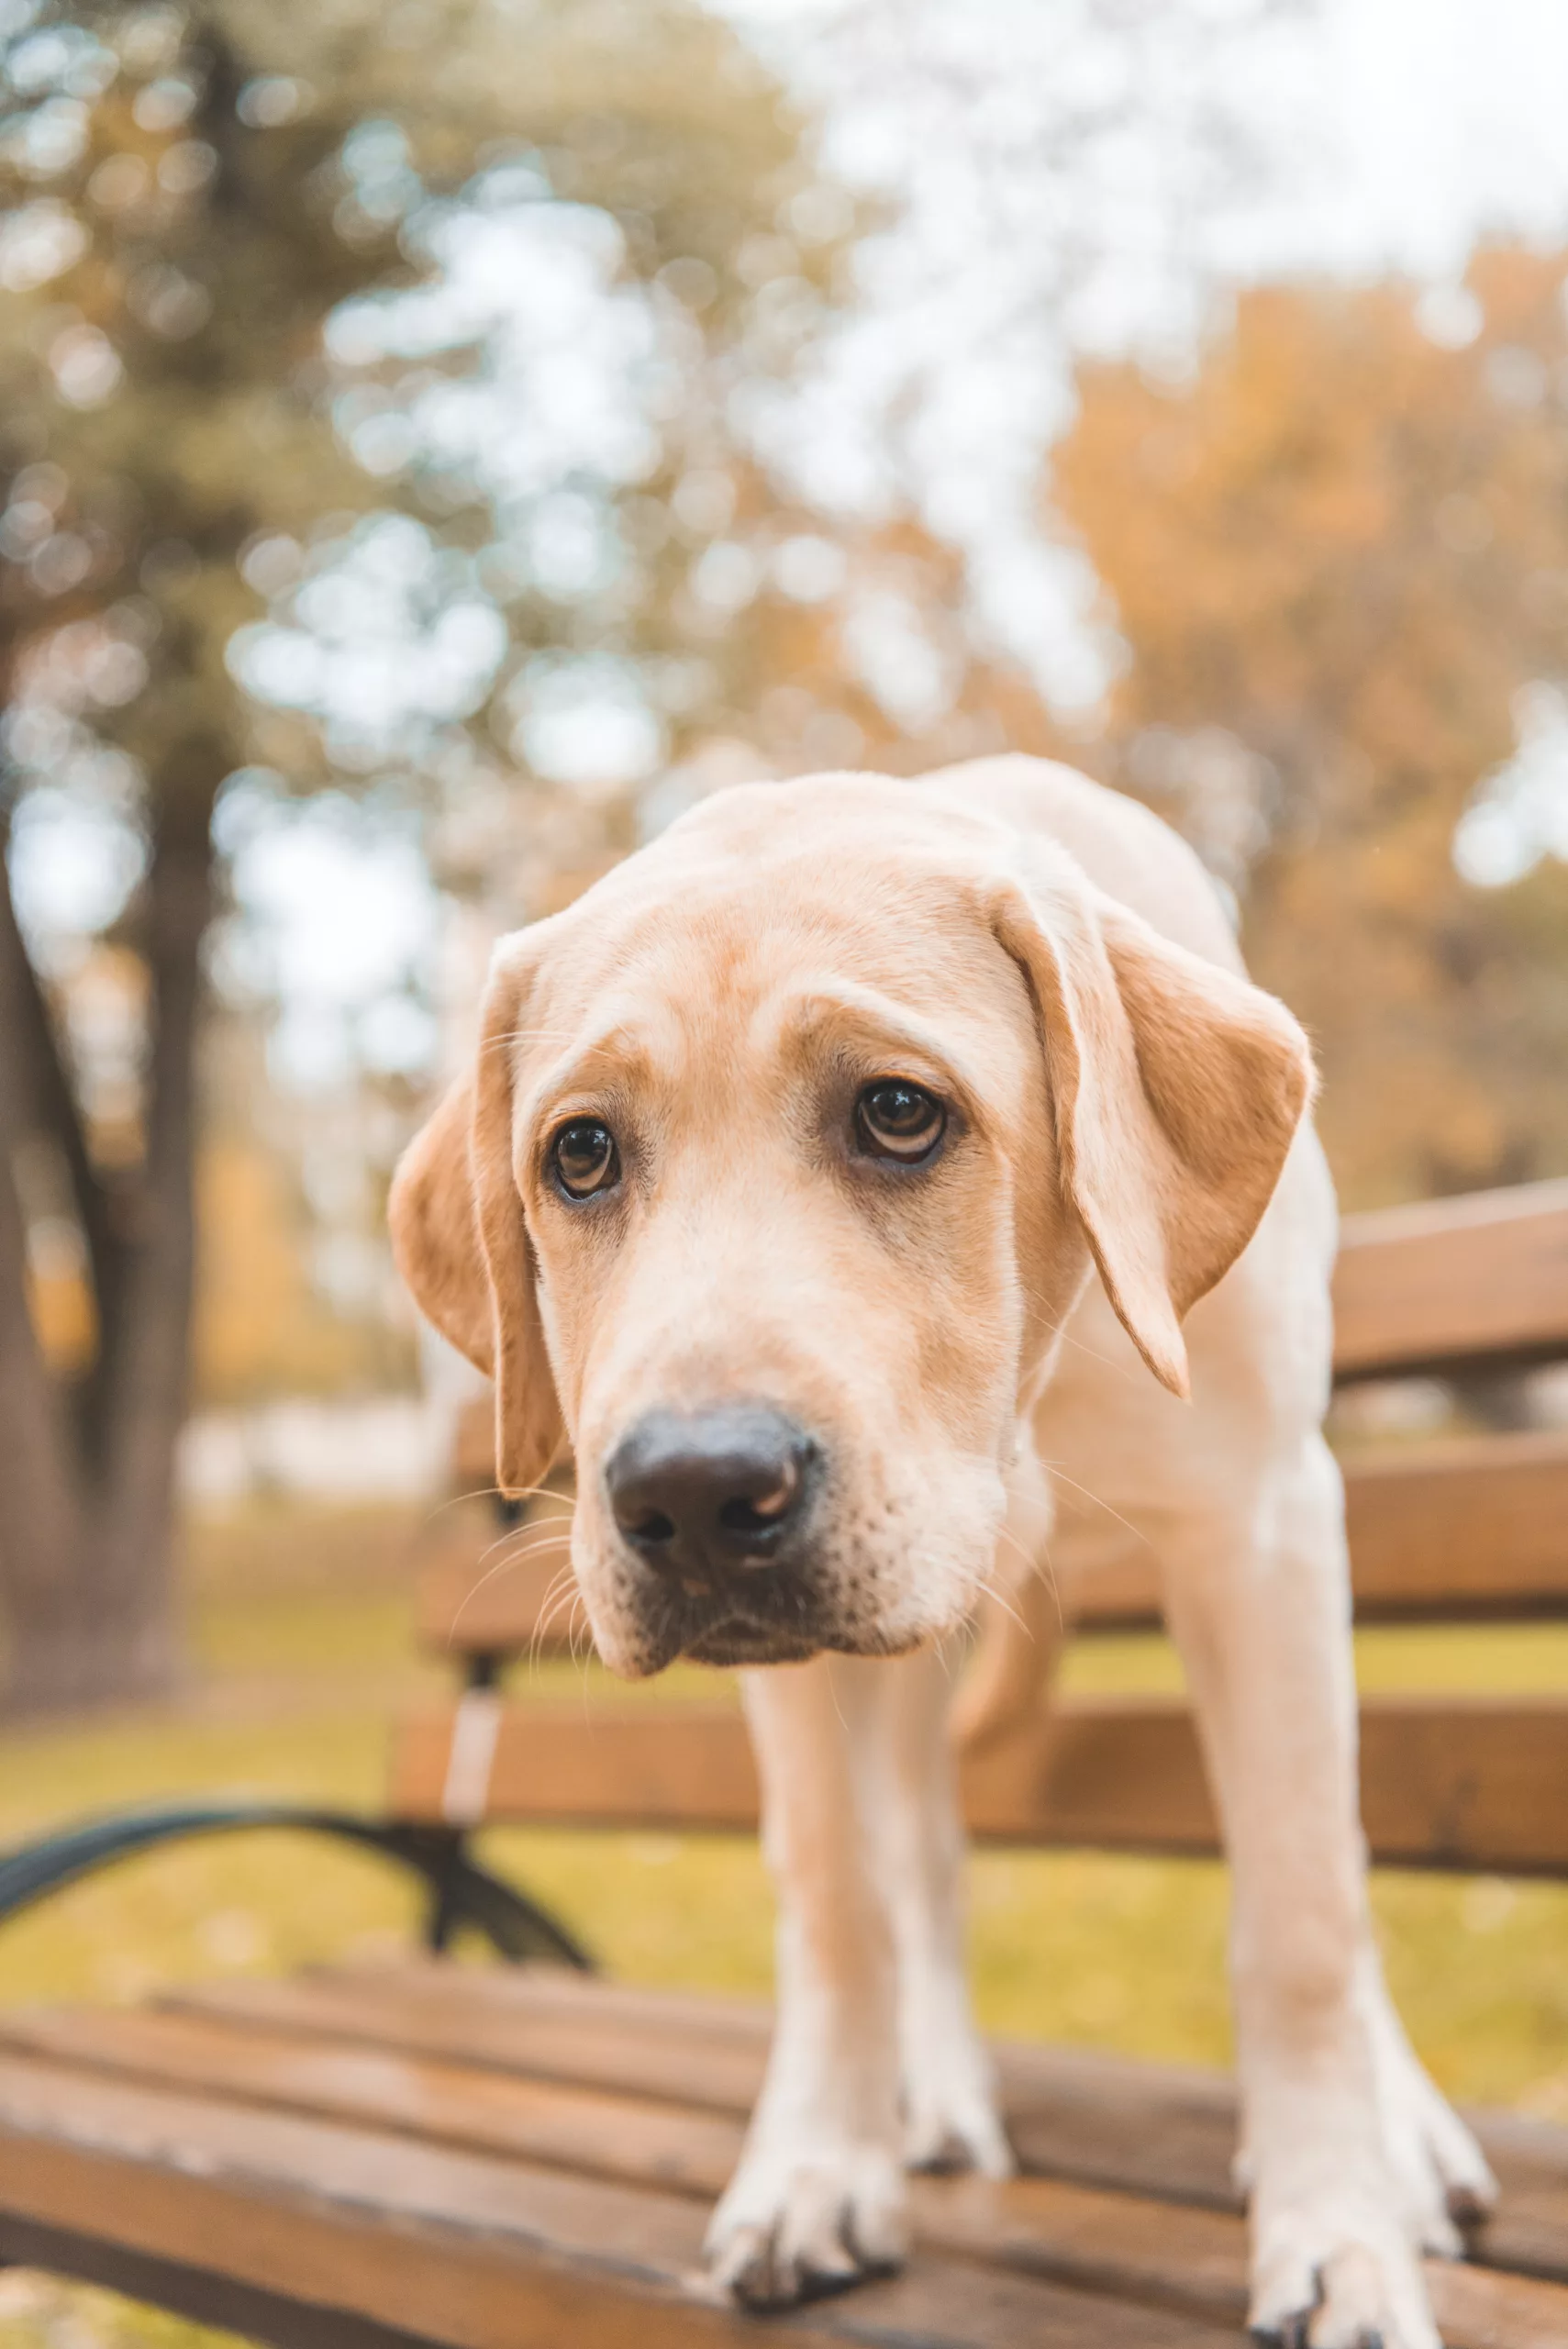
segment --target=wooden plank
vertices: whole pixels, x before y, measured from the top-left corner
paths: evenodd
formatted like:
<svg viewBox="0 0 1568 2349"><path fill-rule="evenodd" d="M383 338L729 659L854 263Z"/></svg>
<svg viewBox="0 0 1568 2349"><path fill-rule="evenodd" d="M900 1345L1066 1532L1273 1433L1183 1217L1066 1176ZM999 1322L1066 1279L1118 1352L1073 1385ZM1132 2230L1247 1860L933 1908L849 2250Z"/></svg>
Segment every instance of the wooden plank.
<svg viewBox="0 0 1568 2349"><path fill-rule="evenodd" d="M742 2130L737 2114L685 2110L628 2093L537 2078L369 2040L347 2041L287 2027L247 2028L234 2019L192 2009L53 2009L0 2012L0 2048L139 2080L165 2090L233 2098L318 2118L361 2122L438 2143L514 2156L564 2170L709 2198L718 2193L740 2154Z"/></svg>
<svg viewBox="0 0 1568 2349"><path fill-rule="evenodd" d="M1374 1858L1386 1864L1525 1874L1568 1874L1568 1698L1373 1697L1362 1704L1362 1811ZM1185 1704L1171 1698L1080 1698L1065 1701L964 1765L964 1807L972 1832L983 1841L1182 1854L1216 1851L1216 1825L1195 1737ZM695 1709L584 1719L581 1712L540 1708L506 1712L497 1736L485 1816L498 1821L749 1831L757 1824L757 1784L744 1724L737 1714ZM409 1722L397 1740L391 1801L395 1815L423 1820L440 1817L453 1715L443 1712Z"/></svg>
<svg viewBox="0 0 1568 2349"><path fill-rule="evenodd" d="M632 2099L552 2090L483 2069L435 2065L380 2046L372 2054L281 2032L227 2028L200 2016L108 2010L8 2017L2 2027L6 2044L37 2054L63 2054L71 2065L328 2117L413 2130L431 2139L554 2164L561 2158L594 2176L715 2198L727 2179L742 2141L739 2116L720 2132L708 2114L650 2107ZM917 2238L939 2251L1111 2295L1238 2324L1245 2315L1245 2236L1239 2217L1051 2179L1021 2178L997 2188L983 2182L920 2179L913 2184ZM1456 2293L1452 2270L1436 2263L1430 2271L1450 2349L1523 2348L1568 2341L1568 2288L1492 2274L1464 2277Z"/></svg>
<svg viewBox="0 0 1568 2349"><path fill-rule="evenodd" d="M178 2009L261 2029L408 2050L559 2083L572 2083L739 2116L749 2113L762 2082L770 2022L765 2009L714 2004L712 2009L607 1983L579 1984L542 1970L409 1968L318 1972L288 1979L213 1983L175 1993ZM1225 2076L1194 2068L1153 2065L1084 2051L1003 2043L996 2051L1005 2110L1019 2158L1032 2171L1223 2209L1239 2208L1229 2176L1237 2125L1234 2088ZM1553 2186L1568 2186L1568 2156Z"/></svg>
<svg viewBox="0 0 1568 2349"><path fill-rule="evenodd" d="M82 2233L86 2211L98 2243L282 2295L314 2310L336 2309L455 2349L556 2349L566 2340L590 2339L610 2349L699 2349L705 2343L756 2342L754 2322L692 2288L706 2210L700 2201L557 2175L534 2166L209 2097L159 2093L63 2064L11 2056L0 2060L0 2220ZM1007 2349L1022 2339L1046 2349L1079 2349L1090 2339L1114 2349L1220 2349L1231 2336L1203 2317L1089 2293L1041 2278L927 2254L907 2275L784 2321L789 2339L814 2344L874 2341L898 2349Z"/></svg>
<svg viewBox="0 0 1568 2349"><path fill-rule="evenodd" d="M743 2343L743 2321L683 2296L679 2281L699 2254L701 2210L678 2198L637 2194L378 2135L193 2097L160 2096L53 2065L9 2058L0 2061L0 2210L6 2220L89 2234L98 2243L276 2296L291 2308L365 2319L404 2336L461 2349L548 2349L586 2336L621 2349L685 2349L685 2344Z"/></svg>
<svg viewBox="0 0 1568 2349"><path fill-rule="evenodd" d="M767 2009L743 2001L703 1999L576 1977L542 1968L472 1969L413 1961L402 1967L328 1970L286 1980L218 1983L179 1993L180 2009L262 2034L397 2050L509 2076L679 2104L684 2113L747 2115L762 2081L770 2022ZM1095 2052L1000 2042L994 2049L1009 2133L1028 2173L1121 2194L1234 2213L1240 2207L1229 2174L1238 2125L1234 2086L1228 2076L1194 2067L1156 2065ZM1482 2246L1489 2263L1546 2277L1568 2278L1568 2131L1506 2113L1470 2114L1504 2187L1504 2203Z"/></svg>
<svg viewBox="0 0 1568 2349"><path fill-rule="evenodd" d="M1334 1281L1335 1375L1340 1381L1437 1373L1485 1364L1516 1368L1568 1353L1568 1181L1553 1181L1351 1217L1345 1220Z"/></svg>
<svg viewBox="0 0 1568 2349"><path fill-rule="evenodd" d="M1373 1697L1360 1708L1362 1818L1373 1855L1381 1864L1524 1874L1568 1874L1568 1701L1562 1698ZM965 1809L975 1834L994 1841L1196 1853L1218 1849L1214 1818L1191 1716L1178 1700L1080 1699L977 1759L965 1771Z"/></svg>
<svg viewBox="0 0 1568 2349"><path fill-rule="evenodd" d="M91 2232L91 2213L84 2210L78 2226L51 2225L16 2216L0 2205L0 2265L46 2273L114 2292L194 2323L279 2349L432 2349L428 2339L337 2307L323 2308L264 2287L131 2249Z"/></svg>
<svg viewBox="0 0 1568 2349"><path fill-rule="evenodd" d="M608 1715L588 1722L580 1709L544 1707L506 1709L497 1733L484 1816L492 1820L751 1831L756 1826L758 1796L754 1767L743 1720L734 1712L695 1708ZM401 1724L395 1743L389 1808L394 1817L432 1821L441 1818L454 1714L445 1711L417 1715Z"/></svg>
<svg viewBox="0 0 1568 2349"><path fill-rule="evenodd" d="M229 2023L377 2046L395 2046L449 2062L487 2066L498 2072L732 2115L748 2113L761 2084L767 2024L748 2038L708 2043L702 2063L693 2068L690 2030L649 2030L645 2016L618 2010L613 1999L573 2009L527 2002L501 2013L478 1986L488 1979L487 1969L384 1970L380 1967L211 1983L168 1993L159 2003L173 2011L221 2017Z"/></svg>
<svg viewBox="0 0 1568 2349"><path fill-rule="evenodd" d="M1555 1431L1501 1434L1443 1443L1378 1458L1351 1461L1346 1467L1347 1515L1358 1616L1368 1620L1422 1614L1561 1613L1568 1609L1568 1434Z"/></svg>
<svg viewBox="0 0 1568 2349"><path fill-rule="evenodd" d="M1461 1439L1348 1460L1344 1473L1356 1615L1359 1621L1561 1616L1568 1612L1568 1433L1549 1430ZM1109 1629L1152 1624L1162 1613L1158 1566L1148 1546L1115 1525L1071 1522L1064 1545L1063 1605L1071 1618L1084 1628ZM1085 1569L1076 1573L1082 1531Z"/></svg>

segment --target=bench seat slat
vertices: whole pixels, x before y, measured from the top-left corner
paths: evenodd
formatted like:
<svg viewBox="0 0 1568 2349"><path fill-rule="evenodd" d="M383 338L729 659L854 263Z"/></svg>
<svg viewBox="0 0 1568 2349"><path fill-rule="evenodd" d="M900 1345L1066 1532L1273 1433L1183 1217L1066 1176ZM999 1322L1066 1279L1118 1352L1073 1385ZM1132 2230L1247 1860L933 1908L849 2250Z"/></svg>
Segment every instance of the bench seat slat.
<svg viewBox="0 0 1568 2349"><path fill-rule="evenodd" d="M275 1981L216 1983L181 1993L180 2007L236 2024L374 2046L395 2045L423 2054L745 2119L761 2087L767 2043L767 2015L755 2009L745 2032L713 2031L665 2009L655 1993L628 2011L613 1990L573 2011L572 2005L509 2003L471 1988L456 1998L441 1977L384 1978L356 1972ZM1030 2170L1225 2209L1239 2208L1230 2179L1236 2110L1229 2083L1217 2075L1177 2072L1051 2050L1006 2047L998 2051L1002 2094L1019 2158ZM1567 2224L1561 2251L1568 2273Z"/></svg>
<svg viewBox="0 0 1568 2349"><path fill-rule="evenodd" d="M28 2080L50 2083L52 2124L43 2163L86 2126L100 2156L106 2140L137 2166L129 2200L145 2202L149 2165L197 2172L203 2188L239 2184L263 2199L260 2231L277 2230L280 2202L303 2195L317 2220L323 2199L355 2204L368 2183L386 2222L463 2223L495 2248L506 2168L472 2155L500 2152L521 2159L500 2248L537 2253L540 2206L535 2159L555 2160L554 2118L517 2078L484 2064L439 2066L371 2036L339 2042L262 2024L239 2001L236 2011L39 2013L6 2018L0 2064L0 2182ZM1006 2322L1048 2323L1024 2337L1049 2343L1084 2337L1143 2349L1210 2349L1215 2323L1233 2327L1244 2313L1245 2237L1239 2217L1052 2179L1023 2178L997 2188L960 2181L915 2181L921 2261L906 2281L843 2305L857 2339L867 2318L877 2339L984 2344L1006 2339ZM631 2251L644 2288L671 2282L669 2244L685 2245L690 2224L671 2226L671 2158L697 2210L721 2184L740 2135L739 2114L721 2146L706 2114L663 2110L662 2143L639 2135L649 2107L583 2092L592 2175L650 2188L666 2249L650 2277L645 2229L613 2193L602 2207L613 2227L589 2267ZM1429 2272L1450 2349L1557 2349L1568 2326L1568 2288L1537 2279L1434 2263ZM427 2000L517 2017L531 2001L489 1995L482 1977L429 1968L416 1987ZM431 2104L398 2193L386 2199L385 2169L421 2096ZM1157 2090L1142 2122L1164 2134L1160 2089L1172 2087L1156 2067L1111 2065L1112 2079ZM638 2027L651 2038L672 2007L701 2042L695 2002L643 1998ZM173 2223L186 2181L167 2179L157 2253L192 2253ZM564 2240L550 2243L551 2258L583 2263L579 2224L596 2210L567 2201ZM563 2000L532 1999L547 2016L617 2001L588 1985ZM963 2288L949 2259L978 2265L961 2330L935 2331L934 2320L958 2312ZM368 1994L355 2009L362 2027L390 1985L348 1974L335 1987ZM318 2309L350 2298L346 2275L325 2290L318 2265L311 2277ZM1087 2100L1101 2068L1098 2058L1068 2059ZM889 2302L902 2295L923 2329L905 2334ZM461 2243L454 2255L454 2299L461 2307L469 2283ZM454 2163L442 2153L440 2115L465 2147ZM1027 2277L1053 2288L1046 2302L1018 2298ZM519 2295L517 2340L532 2341L527 2290ZM595 2303L595 2341L624 2337L605 2328L607 2302ZM1175 2075L1173 2087L1220 2091L1221 2083ZM740 2036L755 2046L766 2019L753 2012ZM1090 2307L1064 2299L1060 2288L1104 2296ZM1144 2320L1165 2310L1185 2320L1177 2330ZM387 2146L370 2132L390 2121L401 2135ZM1090 2328L1078 2337L1060 2326L1069 2313ZM430 2337L464 2343L476 2336L458 2328ZM327 2099L322 2128L310 2100L318 2089ZM708 2036L733 2036L733 2014Z"/></svg>
<svg viewBox="0 0 1568 2349"><path fill-rule="evenodd" d="M1529 1874L1568 1872L1568 1698L1368 1697L1362 1705L1362 1810L1374 1858L1388 1864ZM1194 1854L1218 1849L1216 1824L1190 1715L1179 1699L1079 1698L1056 1704L1047 1716L965 1765L965 1809L972 1832L984 1841ZM755 1771L740 1714L685 1708L606 1714L590 1723L576 1709L508 1709L498 1724L484 1815L495 1821L751 1831L758 1819ZM422 1715L405 1724L397 1742L391 1803L395 1815L427 1821L442 1817L454 1713Z"/></svg>
<svg viewBox="0 0 1568 2349"><path fill-rule="evenodd" d="M317 2118L360 2122L446 2144L549 2165L556 2169L710 2198L717 2196L740 2155L742 2130L740 2116L656 2102L631 2091L536 2078L371 2041L336 2040L279 2027L261 2031L195 2010L106 2009L28 2009L0 2015L0 2047L192 2094L230 2097ZM447 1994L461 2002L466 1990L455 1984Z"/></svg>
<svg viewBox="0 0 1568 2349"><path fill-rule="evenodd" d="M609 2349L700 2349L705 2343L756 2344L755 2322L690 2293L706 2212L703 2201L615 2186L222 2099L150 2090L65 2064L0 2057L0 2251L8 2221L74 2232L89 2210L98 2241L303 2304L319 2329L323 2312L369 2317L396 2338L470 2349L554 2349L572 2339ZM908 2274L791 2319L786 2337L817 2347L873 2339L888 2349L1007 2349L1025 2339L1043 2349L1076 2349L1090 2338L1113 2349L1228 2349L1235 2335L1223 2319L1082 2290L997 2262L952 2259L929 2250Z"/></svg>
<svg viewBox="0 0 1568 2349"><path fill-rule="evenodd" d="M336 2315L364 2317L394 2335L464 2349L552 2349L596 2321L605 2342L638 2341L670 2349L706 2341L740 2343L744 2334L723 2316L674 2302L680 2268L696 2255L701 2226L696 2207L674 2198L631 2194L397 2139L93 2077L61 2064L0 2059L0 2251L10 2220L83 2232L111 2247L228 2280L312 2313L318 2328Z"/></svg>
<svg viewBox="0 0 1568 2349"><path fill-rule="evenodd" d="M240 2029L410 2053L537 2080L574 2083L744 2120L760 2087L769 2025L765 2009L566 1979L543 1969L467 1972L457 1996L443 1967L412 1965L394 1971L351 1969L290 1979L213 1983L179 1994L180 2008ZM1234 2086L1224 2075L1086 2052L1002 2042L995 2050L1007 2127L1025 2171L1092 2188L1224 2211L1240 2209L1229 2171L1238 2131ZM1504 2207L1486 2237L1486 2258L1498 2266L1568 2279L1568 2132L1505 2114L1471 2115L1505 2188Z"/></svg>
<svg viewBox="0 0 1568 2349"><path fill-rule="evenodd" d="M5 2018L6 2046L185 2094L229 2097L317 2117L416 2132L425 2138L712 2200L722 2189L740 2152L745 2123L740 2109L728 2116L507 2075L473 2062L459 2066L366 2040L345 2042L247 2026L198 2012L112 2011L95 2013L44 2011ZM1229 2321L1243 2313L1244 2246L1239 2220L1230 2213L1177 2210L1167 2204L1053 2180L1020 2179L992 2194L956 2194L941 2181L916 2181L917 2221L922 2240L957 2255L991 2259L1096 2289L1164 2300ZM462 2001L467 1991L449 1981L444 1995Z"/></svg>

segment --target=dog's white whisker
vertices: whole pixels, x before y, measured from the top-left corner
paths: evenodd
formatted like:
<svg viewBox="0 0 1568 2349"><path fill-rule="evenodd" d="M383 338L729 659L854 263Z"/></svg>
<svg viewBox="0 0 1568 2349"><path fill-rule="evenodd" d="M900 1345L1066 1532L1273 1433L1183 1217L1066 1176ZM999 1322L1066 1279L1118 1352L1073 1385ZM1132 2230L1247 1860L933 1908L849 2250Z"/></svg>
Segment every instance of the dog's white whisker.
<svg viewBox="0 0 1568 2349"><path fill-rule="evenodd" d="M499 1498L499 1487L492 1484L458 1493L449 1494L439 1502L431 1504L420 1520L421 1531L428 1530L439 1519L451 1509L471 1501Z"/></svg>
<svg viewBox="0 0 1568 2349"><path fill-rule="evenodd" d="M543 1642L562 1607L578 1596L573 1567L569 1555L564 1564L557 1570L546 1590L529 1642L528 1664L530 1675L536 1674L541 1658Z"/></svg>
<svg viewBox="0 0 1568 2349"><path fill-rule="evenodd" d="M1065 1470L1055 1461L1042 1460L1041 1464L1052 1477L1059 1478L1125 1528L1139 1542L1152 1553L1156 1546L1141 1530L1101 1497L1066 1474Z"/></svg>
<svg viewBox="0 0 1568 2349"><path fill-rule="evenodd" d="M481 1591L495 1578L516 1569L533 1556L546 1553L555 1543L540 1542L529 1551L513 1553L495 1561L467 1590L454 1610L448 1631L448 1645L455 1645L458 1631L463 1615ZM555 1538L559 1543L569 1547L570 1536L562 1535ZM489 1556L499 1544L493 1544L484 1556Z"/></svg>
<svg viewBox="0 0 1568 2349"><path fill-rule="evenodd" d="M524 1553L528 1546L540 1539L570 1539L570 1520L525 1520L519 1524L506 1527L487 1544L475 1563L482 1565L499 1551L506 1551L512 1559Z"/></svg>
<svg viewBox="0 0 1568 2349"><path fill-rule="evenodd" d="M1051 1316L1040 1294L1019 1275L1018 1284L1020 1293L1040 1318L1042 1326L1050 1335L1110 1370L1126 1383L1138 1388L1145 1375L1106 1354L1073 1334L1066 1322Z"/></svg>

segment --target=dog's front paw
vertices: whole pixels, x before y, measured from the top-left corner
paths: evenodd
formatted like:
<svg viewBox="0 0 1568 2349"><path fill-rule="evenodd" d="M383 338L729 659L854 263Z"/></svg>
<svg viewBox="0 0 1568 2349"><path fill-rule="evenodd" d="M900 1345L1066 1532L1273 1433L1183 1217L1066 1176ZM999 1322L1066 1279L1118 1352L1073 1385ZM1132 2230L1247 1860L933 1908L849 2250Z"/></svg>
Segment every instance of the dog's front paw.
<svg viewBox="0 0 1568 2349"><path fill-rule="evenodd" d="M1441 2349L1416 2256L1397 2225L1368 2211L1280 2211L1259 2240L1253 2264L1253 2290L1250 2327L1255 2338L1281 2349Z"/></svg>
<svg viewBox="0 0 1568 2349"><path fill-rule="evenodd" d="M1453 2258L1462 2254L1464 2232L1481 2225L1498 2198L1496 2179L1474 2137L1434 2086L1394 2025L1392 2035L1377 2049L1379 2111L1386 2154L1412 2238L1428 2253Z"/></svg>
<svg viewBox="0 0 1568 2349"><path fill-rule="evenodd" d="M705 2247L710 2276L746 2308L774 2310L845 2288L866 2277L890 2272L902 2262L907 2243L903 2172L895 2153L879 2145L852 2143L764 2148L749 2153L713 2216Z"/></svg>
<svg viewBox="0 0 1568 2349"><path fill-rule="evenodd" d="M973 2032L926 2046L917 2063L905 2062L905 2163L913 2170L941 2173L973 2170L995 2179L1011 2176L1016 2165L998 2110L990 2064L981 2042Z"/></svg>

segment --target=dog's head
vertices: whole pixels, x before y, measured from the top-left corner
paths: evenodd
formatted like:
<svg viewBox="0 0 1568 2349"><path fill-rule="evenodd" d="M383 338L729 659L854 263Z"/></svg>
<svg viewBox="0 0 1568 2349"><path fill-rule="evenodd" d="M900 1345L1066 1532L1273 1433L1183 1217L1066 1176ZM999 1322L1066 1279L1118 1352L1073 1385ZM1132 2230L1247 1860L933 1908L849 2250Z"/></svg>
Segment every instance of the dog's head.
<svg viewBox="0 0 1568 2349"><path fill-rule="evenodd" d="M1155 1377L1185 1391L1182 1318L1245 1247L1272 1194L1311 1086L1307 1044L1286 1012L1240 977L1175 948L1095 888L1066 854L887 781L841 777L722 794L598 884L567 911L503 941L492 970L475 1070L441 1105L399 1169L391 1213L400 1267L428 1318L496 1383L498 1481L506 1493L531 1487L569 1442L578 1466L573 1560L601 1654L620 1672L650 1674L683 1652L720 1664L798 1659L823 1649L893 1653L956 1627L989 1567L1020 1409L1044 1375L1092 1263Z"/></svg>

